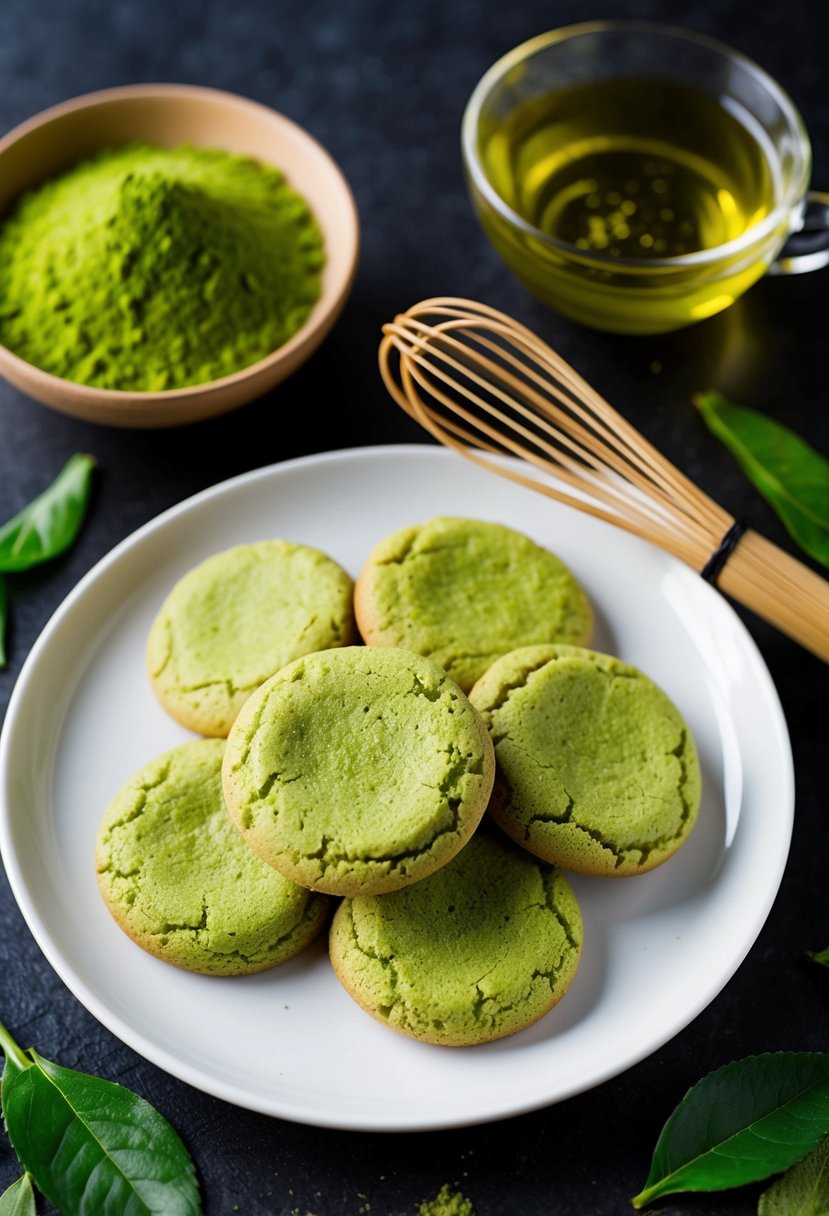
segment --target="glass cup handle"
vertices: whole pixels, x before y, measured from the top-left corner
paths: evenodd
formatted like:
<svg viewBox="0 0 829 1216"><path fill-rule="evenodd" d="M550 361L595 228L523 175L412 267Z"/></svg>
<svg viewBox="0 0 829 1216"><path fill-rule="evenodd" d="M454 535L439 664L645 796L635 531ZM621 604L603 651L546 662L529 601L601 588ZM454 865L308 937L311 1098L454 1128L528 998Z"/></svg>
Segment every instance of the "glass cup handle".
<svg viewBox="0 0 829 1216"><path fill-rule="evenodd" d="M804 273L819 269L829 264L829 193L811 191L806 194L800 224L787 240L774 263L769 268L769 274L785 275Z"/></svg>

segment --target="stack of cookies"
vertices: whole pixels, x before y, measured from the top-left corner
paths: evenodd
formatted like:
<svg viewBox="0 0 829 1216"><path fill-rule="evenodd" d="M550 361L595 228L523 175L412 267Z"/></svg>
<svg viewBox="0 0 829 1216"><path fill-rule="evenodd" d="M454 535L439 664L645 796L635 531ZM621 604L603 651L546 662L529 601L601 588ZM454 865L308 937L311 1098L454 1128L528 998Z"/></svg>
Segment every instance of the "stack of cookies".
<svg viewBox="0 0 829 1216"><path fill-rule="evenodd" d="M143 768L115 797L98 832L97 867L101 891L116 920L141 947L173 964L212 975L244 974L275 965L297 953L327 925L333 896L339 898L330 929L331 962L344 987L369 1014L404 1034L442 1045L477 1044L510 1034L536 1021L562 997L574 977L582 945L582 916L564 870L614 876L639 874L667 859L687 837L698 811L701 779L694 744L682 717L663 692L636 668L588 649L592 613L585 593L559 559L524 536L494 523L440 518L393 533L371 552L356 584L332 559L314 549L280 540L240 546L204 562L175 585L153 624L147 651L151 680L160 702L177 721L209 738L184 744Z"/></svg>

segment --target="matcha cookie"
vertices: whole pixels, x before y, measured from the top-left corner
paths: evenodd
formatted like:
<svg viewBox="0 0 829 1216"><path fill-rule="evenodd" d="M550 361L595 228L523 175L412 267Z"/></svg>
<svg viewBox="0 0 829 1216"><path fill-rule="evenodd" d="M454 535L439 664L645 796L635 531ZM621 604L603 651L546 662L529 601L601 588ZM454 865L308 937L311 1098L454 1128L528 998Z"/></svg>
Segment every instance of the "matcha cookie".
<svg viewBox="0 0 829 1216"><path fill-rule="evenodd" d="M230 733L224 765L224 789L229 812L250 846L286 877L319 891L344 895L390 892L423 878L450 860L472 834L485 810L494 777L493 749L482 720L458 687L436 664L404 650L355 647L314 653L287 666L250 697Z"/></svg>
<svg viewBox="0 0 829 1216"><path fill-rule="evenodd" d="M537 646L517 650L495 663L469 694L483 715L495 744L498 774L489 811L510 836L539 857L572 870L593 875L634 875L651 869L670 857L690 834L700 804L701 778L695 745L684 719L668 697L645 674L615 658L571 646Z"/></svg>
<svg viewBox="0 0 829 1216"><path fill-rule="evenodd" d="M352 605L353 581L339 565L318 550L283 540L272 540L238 546L213 556L185 575L170 592L152 626L147 646L147 664L154 691L164 708L185 727L206 735L225 736L250 693L288 662L312 651L350 644L356 639Z"/></svg>
<svg viewBox="0 0 829 1216"><path fill-rule="evenodd" d="M368 646L399 646L434 659L466 692L498 657L520 646L545 642L587 643L591 629L591 607L582 589L561 560L523 535L501 525L471 520L440 517L393 533L373 548L356 585L355 607L359 629Z"/></svg>
<svg viewBox="0 0 829 1216"><path fill-rule="evenodd" d="M198 740L175 748L141 769L116 795L104 817L97 838L96 863L99 886L112 915L128 935L147 952L184 969L212 975L241 975L266 969L297 954L319 933L327 918L327 901L288 881L253 855L229 820L221 789L221 767L225 744L222 740Z"/></svg>
<svg viewBox="0 0 829 1216"><path fill-rule="evenodd" d="M481 829L449 864L423 882L387 896L345 899L335 915L329 939L333 967L347 991L369 1014L401 1033L432 1043L453 1046L479 1044L514 1033L534 1023L558 1002L569 986L577 968L582 940L582 923L576 899L568 881L557 870L531 857L491 830Z"/></svg>

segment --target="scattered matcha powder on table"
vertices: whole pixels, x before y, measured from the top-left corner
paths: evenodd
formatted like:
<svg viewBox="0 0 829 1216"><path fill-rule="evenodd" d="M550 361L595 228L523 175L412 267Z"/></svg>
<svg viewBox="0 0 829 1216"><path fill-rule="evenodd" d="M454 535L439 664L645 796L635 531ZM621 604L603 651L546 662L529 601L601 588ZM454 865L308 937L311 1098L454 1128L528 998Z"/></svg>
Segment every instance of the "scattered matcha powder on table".
<svg viewBox="0 0 829 1216"><path fill-rule="evenodd" d="M436 1196L432 1199L420 1204L418 1211L418 1216L476 1216L471 1202L459 1192L453 1191L447 1183L441 1189Z"/></svg>
<svg viewBox="0 0 829 1216"><path fill-rule="evenodd" d="M20 357L50 373L87 385L115 390L150 391L177 389L226 376L254 363L285 343L303 325L319 295L324 254L322 234L305 200L289 188L279 170L249 158L185 145L173 150L133 143L101 153L24 195L0 224L0 341Z"/></svg>

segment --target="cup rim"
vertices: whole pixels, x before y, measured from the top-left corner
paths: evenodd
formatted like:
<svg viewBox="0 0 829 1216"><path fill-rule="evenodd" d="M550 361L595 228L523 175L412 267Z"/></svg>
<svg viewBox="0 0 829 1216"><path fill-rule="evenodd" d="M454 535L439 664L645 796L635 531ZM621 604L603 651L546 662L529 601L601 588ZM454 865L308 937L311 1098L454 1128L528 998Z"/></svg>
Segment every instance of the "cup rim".
<svg viewBox="0 0 829 1216"><path fill-rule="evenodd" d="M710 263L743 252L775 230L805 193L810 179L812 159L811 145L805 124L791 97L776 80L749 56L721 41L696 31L661 22L620 19L576 23L552 29L525 41L503 55L484 73L468 99L461 122L461 142L463 161L475 187L496 211L513 226L552 248L603 268L674 269ZM477 132L482 107L492 90L511 69L546 47L576 37L607 32L641 35L660 35L694 43L740 64L749 71L778 103L796 137L802 161L802 168L796 184L765 218L732 240L713 247L675 256L642 258L614 257L600 252L581 249L546 233L525 219L504 200L491 183L480 162L477 143Z"/></svg>

